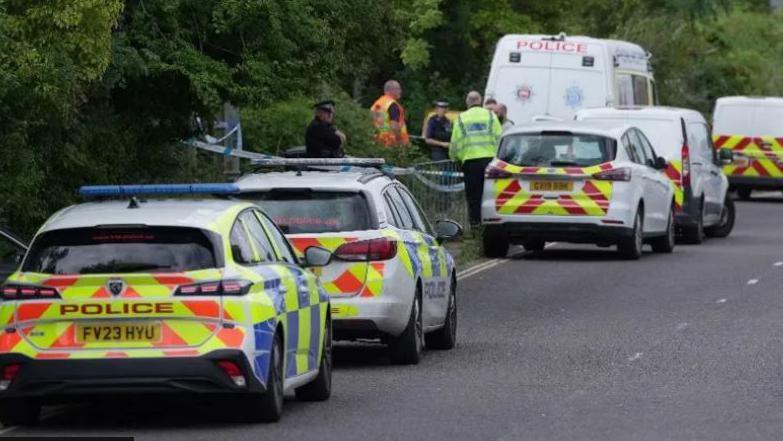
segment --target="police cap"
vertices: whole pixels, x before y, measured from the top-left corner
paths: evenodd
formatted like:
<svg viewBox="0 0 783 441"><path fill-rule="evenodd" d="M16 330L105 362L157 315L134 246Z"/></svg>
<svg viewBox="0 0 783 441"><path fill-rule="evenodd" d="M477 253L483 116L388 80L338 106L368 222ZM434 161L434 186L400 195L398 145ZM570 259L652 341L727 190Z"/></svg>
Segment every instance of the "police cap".
<svg viewBox="0 0 783 441"><path fill-rule="evenodd" d="M334 111L335 106L335 102L332 100L325 100L315 103L313 107L318 110L328 111L330 112Z"/></svg>

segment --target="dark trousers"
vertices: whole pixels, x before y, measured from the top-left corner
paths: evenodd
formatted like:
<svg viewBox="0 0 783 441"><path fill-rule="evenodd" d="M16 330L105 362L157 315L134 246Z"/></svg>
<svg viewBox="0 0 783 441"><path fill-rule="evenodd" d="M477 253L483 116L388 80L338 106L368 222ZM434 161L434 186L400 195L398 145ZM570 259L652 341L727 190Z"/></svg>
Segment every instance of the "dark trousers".
<svg viewBox="0 0 783 441"><path fill-rule="evenodd" d="M471 225L479 225L481 222L481 207L484 183L485 169L492 160L492 158L479 158L465 161L462 165L465 187L465 193L468 206L469 216Z"/></svg>

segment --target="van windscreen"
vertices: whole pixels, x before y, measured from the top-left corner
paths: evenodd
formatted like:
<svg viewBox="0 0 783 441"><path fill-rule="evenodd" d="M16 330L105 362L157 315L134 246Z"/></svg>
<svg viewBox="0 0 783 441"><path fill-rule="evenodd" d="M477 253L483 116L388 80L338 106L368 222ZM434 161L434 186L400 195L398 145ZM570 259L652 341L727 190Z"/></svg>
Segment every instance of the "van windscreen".
<svg viewBox="0 0 783 441"><path fill-rule="evenodd" d="M544 167L589 167L613 160L616 155L616 143L613 139L596 135L584 134L573 134L566 132L544 132L539 134L535 133L508 136L504 138L498 152L498 158L508 163L519 166Z"/></svg>

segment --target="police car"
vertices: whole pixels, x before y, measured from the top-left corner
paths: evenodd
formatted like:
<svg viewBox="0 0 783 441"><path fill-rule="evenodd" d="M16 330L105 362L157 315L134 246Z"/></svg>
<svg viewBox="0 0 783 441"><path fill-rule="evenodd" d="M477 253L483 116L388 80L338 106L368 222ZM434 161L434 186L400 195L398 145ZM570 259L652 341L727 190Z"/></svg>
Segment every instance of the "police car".
<svg viewBox="0 0 783 441"><path fill-rule="evenodd" d="M483 247L487 256L498 257L506 256L510 243L521 243L527 250L541 251L547 241L590 243L606 246L617 245L620 253L631 260L641 257L643 243L650 243L655 252L672 252L674 245L674 192L672 184L663 172L668 162L657 155L647 138L639 129L628 125L616 127L609 125L572 121L543 123L514 128L504 134L496 157L487 168L482 204Z"/></svg>
<svg viewBox="0 0 783 441"><path fill-rule="evenodd" d="M0 318L5 327L0 339L0 419L4 425L31 424L37 420L41 404L102 394L175 393L231 397L238 414L252 421L276 421L282 412L284 390L294 389L297 397L306 400L326 400L331 391L331 328L328 296L310 271L303 268L327 264L332 254L316 246L305 250L303 261L298 260L282 233L257 206L244 202L216 199L157 199L165 195L233 193L237 189L229 184L197 184L191 185L84 187L81 194L89 197L112 198L127 196L124 200L102 200L68 207L53 215L36 234L20 267L1 287ZM142 200L142 194L156 199Z"/></svg>
<svg viewBox="0 0 783 441"><path fill-rule="evenodd" d="M300 253L312 246L320 246L333 251L334 261L320 270L321 280L330 297L336 339L379 339L388 343L392 361L401 364L418 364L423 348L451 349L455 345L457 320L456 275L454 260L441 243L461 234L461 227L450 220L437 221L433 228L411 194L401 183L374 167L383 167L383 160L353 159L324 160L312 159L258 160L259 167L287 166L298 170L249 174L236 181L243 198L259 204L283 230L293 245ZM318 165L332 167L319 171L311 168Z"/></svg>

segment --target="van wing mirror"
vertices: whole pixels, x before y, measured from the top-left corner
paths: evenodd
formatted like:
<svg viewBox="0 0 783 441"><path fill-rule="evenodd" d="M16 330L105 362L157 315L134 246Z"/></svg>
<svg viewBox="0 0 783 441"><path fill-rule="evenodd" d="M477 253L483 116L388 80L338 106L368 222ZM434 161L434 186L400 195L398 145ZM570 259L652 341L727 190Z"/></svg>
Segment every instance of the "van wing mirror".
<svg viewBox="0 0 783 441"><path fill-rule="evenodd" d="M718 150L718 158L721 165L729 165L733 163L734 159L734 154L732 150L727 148L722 148Z"/></svg>
<svg viewBox="0 0 783 441"><path fill-rule="evenodd" d="M661 157L656 157L655 161L654 168L658 170L664 170L667 168L668 164L667 160L665 158Z"/></svg>

